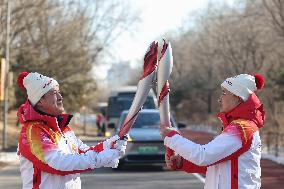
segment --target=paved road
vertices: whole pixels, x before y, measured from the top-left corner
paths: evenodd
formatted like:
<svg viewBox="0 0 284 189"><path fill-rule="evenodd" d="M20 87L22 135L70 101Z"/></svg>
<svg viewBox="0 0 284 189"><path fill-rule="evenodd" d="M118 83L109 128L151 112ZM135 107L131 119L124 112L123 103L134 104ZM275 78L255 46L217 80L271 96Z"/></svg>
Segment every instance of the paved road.
<svg viewBox="0 0 284 189"><path fill-rule="evenodd" d="M159 188L168 189L202 189L204 184L195 176L191 174L187 174L183 172L177 172L169 171L162 169L158 167L148 166L130 166L132 167L127 167L122 170L113 170L109 168L98 169L92 172L85 173L81 174L82 185L82 189L135 189L161 189ZM0 170L0 188L7 189L16 189L21 188L21 181L18 163L4 168ZM92 142L88 142L90 146Z"/></svg>
<svg viewBox="0 0 284 189"><path fill-rule="evenodd" d="M19 168L18 164L7 167L4 167L4 168L0 170L0 188L7 189L17 189L21 188L22 183L21 180L20 175Z"/></svg>
<svg viewBox="0 0 284 189"><path fill-rule="evenodd" d="M103 189L158 189L162 188L165 189L203 189L203 184L194 175L178 172L164 171L157 168L150 167L138 168L128 168L127 170L119 171L115 171L108 169L103 170L103 169L98 170L92 173L86 174L82 174L82 189L92 189L96 188Z"/></svg>
<svg viewBox="0 0 284 189"><path fill-rule="evenodd" d="M157 189L161 188L166 189L202 189L203 185L201 181L197 179L194 175L181 172L175 172L162 170L156 167L128 167L127 169L115 171L111 169L103 168L105 169L98 169L92 172L85 173L81 174L82 184L82 189L96 189L94 188L103 189ZM21 188L21 182L19 168L18 164L3 168L5 169L0 169L0 188L7 189L16 189Z"/></svg>

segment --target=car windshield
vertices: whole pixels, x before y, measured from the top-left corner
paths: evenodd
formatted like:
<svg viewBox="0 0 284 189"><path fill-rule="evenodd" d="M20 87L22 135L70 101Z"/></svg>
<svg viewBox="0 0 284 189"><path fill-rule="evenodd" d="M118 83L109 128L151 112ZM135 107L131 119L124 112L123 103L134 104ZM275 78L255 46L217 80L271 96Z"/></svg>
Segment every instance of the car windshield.
<svg viewBox="0 0 284 189"><path fill-rule="evenodd" d="M159 113L147 113L143 112L145 113L139 113L137 118L132 128L159 128L160 126L160 118ZM123 113L121 118L120 121L120 128L125 119L127 114L125 113Z"/></svg>
<svg viewBox="0 0 284 189"><path fill-rule="evenodd" d="M125 110L129 109L131 105L134 98L135 94L131 93L120 93L118 96L112 97L109 98L108 115L111 117L119 117L122 111ZM144 102L143 108L148 109L150 109L155 108L155 104L153 98L152 98L149 96L148 96L145 103Z"/></svg>

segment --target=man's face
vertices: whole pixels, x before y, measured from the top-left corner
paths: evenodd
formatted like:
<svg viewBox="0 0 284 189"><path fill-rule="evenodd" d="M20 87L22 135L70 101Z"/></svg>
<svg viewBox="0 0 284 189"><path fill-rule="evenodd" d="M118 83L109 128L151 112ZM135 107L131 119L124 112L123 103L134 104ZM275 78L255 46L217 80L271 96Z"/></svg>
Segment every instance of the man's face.
<svg viewBox="0 0 284 189"><path fill-rule="evenodd" d="M37 104L38 109L48 114L55 116L59 115L64 112L63 102L63 98L61 95L59 88L59 86L56 86L53 88L43 96Z"/></svg>
<svg viewBox="0 0 284 189"><path fill-rule="evenodd" d="M230 111L241 103L242 101L241 99L233 94L227 90L223 88L222 89L222 93L219 99L220 108L220 112L224 112L225 113Z"/></svg>

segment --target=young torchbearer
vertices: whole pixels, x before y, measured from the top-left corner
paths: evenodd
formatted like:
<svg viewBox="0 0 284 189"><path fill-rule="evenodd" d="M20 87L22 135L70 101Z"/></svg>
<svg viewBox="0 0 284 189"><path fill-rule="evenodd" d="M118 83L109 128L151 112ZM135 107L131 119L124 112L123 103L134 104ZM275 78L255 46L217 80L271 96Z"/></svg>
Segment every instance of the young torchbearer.
<svg viewBox="0 0 284 189"><path fill-rule="evenodd" d="M183 137L176 131L168 127L162 126L160 132L166 146L175 151L174 155L169 156L166 154L165 158L168 167L173 168L191 173L201 173L206 174L205 185L204 189L257 189L261 187L261 168L260 164L261 154L261 141L259 133L259 129L264 126L265 112L262 104L255 92L263 88L264 84L264 79L262 75L258 74L254 75L245 74L241 74L234 77L228 78L221 84L222 92L219 100L220 106L220 112L218 116L223 125L223 132L206 145L199 145Z"/></svg>

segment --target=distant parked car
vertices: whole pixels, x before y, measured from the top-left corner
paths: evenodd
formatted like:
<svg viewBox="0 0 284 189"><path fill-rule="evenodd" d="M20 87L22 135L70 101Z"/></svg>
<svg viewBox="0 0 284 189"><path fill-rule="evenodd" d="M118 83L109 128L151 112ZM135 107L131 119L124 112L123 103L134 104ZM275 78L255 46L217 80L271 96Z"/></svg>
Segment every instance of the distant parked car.
<svg viewBox="0 0 284 189"><path fill-rule="evenodd" d="M130 107L132 103L135 96L137 90L137 86L126 86L122 87L116 88L112 90L108 100L108 104L106 112L106 125L108 129L116 129L119 119L120 116L123 110L128 110ZM157 100L154 92L151 88L143 105L144 110L145 109L153 109L157 108Z"/></svg>
<svg viewBox="0 0 284 189"><path fill-rule="evenodd" d="M165 151L165 147L161 138L159 130L160 124L160 115L158 109L142 109L139 113L137 118L129 134L130 136L127 147L125 155L120 159L119 168L120 168L127 164L143 164L158 165L163 166L165 162L164 157ZM118 126L116 132L118 132L124 121L127 115L128 111L122 111L119 121ZM173 127L177 128L177 124L173 118L171 118L171 122Z"/></svg>

